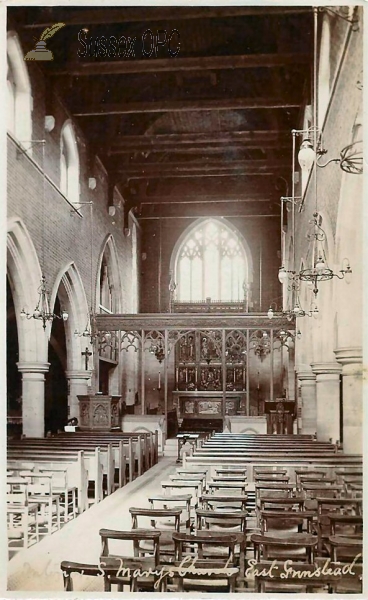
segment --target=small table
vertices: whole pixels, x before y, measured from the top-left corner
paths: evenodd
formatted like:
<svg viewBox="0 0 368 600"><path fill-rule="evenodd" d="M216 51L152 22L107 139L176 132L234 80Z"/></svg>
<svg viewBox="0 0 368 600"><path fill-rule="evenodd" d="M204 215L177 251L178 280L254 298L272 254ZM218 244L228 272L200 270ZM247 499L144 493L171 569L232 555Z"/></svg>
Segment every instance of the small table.
<svg viewBox="0 0 368 600"><path fill-rule="evenodd" d="M177 458L176 463L181 463L180 452L185 444L189 442L192 447L196 448L197 439L199 438L199 434L185 433L181 434L177 434L176 439L177 437L178 443L178 454Z"/></svg>

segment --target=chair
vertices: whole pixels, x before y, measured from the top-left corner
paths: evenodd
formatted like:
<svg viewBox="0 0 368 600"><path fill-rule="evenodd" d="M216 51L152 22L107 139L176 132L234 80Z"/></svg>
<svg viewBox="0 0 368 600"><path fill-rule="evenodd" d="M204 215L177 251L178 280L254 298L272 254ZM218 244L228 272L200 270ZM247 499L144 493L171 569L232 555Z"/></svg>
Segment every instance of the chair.
<svg viewBox="0 0 368 600"><path fill-rule="evenodd" d="M309 534L297 533L292 535L279 533L277 534L266 533L262 534L252 534L251 539L254 545L254 555L256 561L265 560L291 560L297 562L313 563L314 557L314 550L317 545L318 540L317 536Z"/></svg>
<svg viewBox="0 0 368 600"><path fill-rule="evenodd" d="M159 495L148 497L151 509L162 509L167 510L176 509L180 509L181 513L179 523L180 531L184 528L189 532L191 527L191 499L192 497L189 493L184 495L171 495L173 496ZM157 519L157 525L160 530L170 529L171 530L175 528L175 518L171 517L163 517Z"/></svg>
<svg viewBox="0 0 368 600"><path fill-rule="evenodd" d="M248 496L247 494L243 495L233 495L207 494L203 494L199 499L204 509L210 509L218 511L245 511L247 506Z"/></svg>
<svg viewBox="0 0 368 600"><path fill-rule="evenodd" d="M361 536L349 537L337 535L331 535L328 539L331 549L331 558L333 562L362 562L363 558L363 540Z"/></svg>
<svg viewBox="0 0 368 600"><path fill-rule="evenodd" d="M59 495L60 500L59 500L64 523L68 521L70 518L74 518L78 515L77 502L77 487L68 485L67 470L62 468L58 469L56 467L52 469L43 468L39 469L41 473L49 473L52 477L52 482L53 492Z"/></svg>
<svg viewBox="0 0 368 600"><path fill-rule="evenodd" d="M28 548L31 543L39 541L38 506L28 504L28 483L20 478L12 478L7 480L7 522L8 550L17 551L22 548ZM19 544L23 541L22 545Z"/></svg>
<svg viewBox="0 0 368 600"><path fill-rule="evenodd" d="M199 484L197 493L200 494L204 491L205 487L205 483L206 477L205 475L197 475L193 474L185 476L186 475L171 474L170 476L169 474L169 478L173 483L182 482L196 482Z"/></svg>
<svg viewBox="0 0 368 600"><path fill-rule="evenodd" d="M38 506L39 521L39 525L46 525L46 530L47 534L52 534L54 526L58 531L60 528L60 515L62 511L60 507L60 495L53 493L52 482L52 476L48 473L43 473L32 471L24 471L20 473L28 482L28 500L30 505L34 504Z"/></svg>
<svg viewBox="0 0 368 600"><path fill-rule="evenodd" d="M295 508L300 511L304 509L305 500L304 496L299 496L283 498L276 497L269 493L269 495L260 498L260 503L259 507L260 511L268 509L274 510L278 509L291 510Z"/></svg>
<svg viewBox="0 0 368 600"><path fill-rule="evenodd" d="M275 592L280 593L302 592L309 593L317 590L330 592L332 584L336 583L336 577L323 575L314 575L316 573L316 564L287 563L279 561L265 561L257 562L252 560L250 565L246 571L246 576L249 578L253 576L255 581L255 593L271 593Z"/></svg>
<svg viewBox="0 0 368 600"><path fill-rule="evenodd" d="M223 468L215 469L216 475L218 476L222 476L225 480L229 475L230 477L234 475L237 476L243 476L245 480L247 477L247 468L237 467L239 468L233 467L229 468Z"/></svg>
<svg viewBox="0 0 368 600"><path fill-rule="evenodd" d="M289 483L289 476L281 474L274 474L270 472L269 474L263 474L265 473L255 475L254 479L256 483L268 482L272 483L273 482Z"/></svg>
<svg viewBox="0 0 368 600"><path fill-rule="evenodd" d="M197 480L178 480L176 481L162 481L161 486L167 495L172 495L173 490L181 490L181 491L190 489L192 490L191 497L191 505L194 509L198 504L198 499L201 494L202 486L202 482Z"/></svg>
<svg viewBox="0 0 368 600"><path fill-rule="evenodd" d="M196 512L197 520L196 529L197 533L202 530L218 531L236 535L237 545L234 554L239 558L240 576L244 578L245 566L246 528L247 511L237 511L219 512L211 510L197 509ZM216 549L215 556L219 555L219 551Z"/></svg>
<svg viewBox="0 0 368 600"><path fill-rule="evenodd" d="M273 510L262 510L260 513L260 522L259 520L260 528L262 533L273 531L286 531L298 533L304 532L308 533L312 533L313 530L312 525L313 521L316 517L314 511Z"/></svg>
<svg viewBox="0 0 368 600"><path fill-rule="evenodd" d="M67 561L62 561L60 566L63 576L64 592L70 592L74 590L72 575L74 573L78 573L82 575L91 576L96 576L100 577L103 573L99 565L94 565L69 561L65 560Z"/></svg>
<svg viewBox="0 0 368 600"><path fill-rule="evenodd" d="M180 531L180 519L182 512L181 508L164 509L129 508L132 519L132 530L140 531L152 529L154 531L160 531L160 562L162 563L165 558L174 556L174 544L171 533ZM134 548L136 556L144 556L147 552L152 554L154 550L154 540L145 540L135 542ZM174 519L174 525L172 530L166 529L160 530L158 526L161 518L170 518Z"/></svg>
<svg viewBox="0 0 368 600"><path fill-rule="evenodd" d="M257 475L263 475L263 474L267 475L271 474L272 475L286 475L288 470L284 468L280 468L274 469L271 467L255 467L254 470L254 477Z"/></svg>
<svg viewBox="0 0 368 600"><path fill-rule="evenodd" d="M205 531L197 531L197 534L173 533L175 545L174 581L177 581L177 591L199 591L206 592L211 591L234 592L236 578L240 570L234 566L234 552L237 541L236 535L219 532ZM214 549L223 548L223 555L213 558Z"/></svg>
<svg viewBox="0 0 368 600"><path fill-rule="evenodd" d="M231 495L237 494L245 495L248 484L246 481L238 481L234 482L222 480L223 481L208 482L207 487L210 493L219 492L224 495L228 493Z"/></svg>
<svg viewBox="0 0 368 600"><path fill-rule="evenodd" d="M121 531L105 529L101 529L99 532L102 544L102 548L99 565L104 579L104 591L111 592L111 585L118 585L118 591L123 591L124 586L129 586L129 591L133 592L142 590L159 591L158 579L158 575L151 575L152 571L158 571L159 565L159 540L161 533L160 531L147 530L131 531ZM152 542L152 554L145 553L145 556L137 556L139 544L144 541L148 541ZM111 545L117 550L121 550L122 553L111 552Z"/></svg>
<svg viewBox="0 0 368 600"><path fill-rule="evenodd" d="M329 555L330 551L330 547L328 543L328 538L333 534L331 516L357 516L361 517L362 500L360 499L336 498L320 496L316 498L317 506L317 522L316 529L318 537L318 551L319 555L325 554Z"/></svg>

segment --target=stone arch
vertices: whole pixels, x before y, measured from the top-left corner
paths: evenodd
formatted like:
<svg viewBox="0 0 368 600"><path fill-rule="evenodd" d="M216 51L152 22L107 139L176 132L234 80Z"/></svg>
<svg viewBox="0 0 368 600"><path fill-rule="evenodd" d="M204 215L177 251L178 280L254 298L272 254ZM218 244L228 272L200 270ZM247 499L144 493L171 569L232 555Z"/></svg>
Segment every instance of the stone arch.
<svg viewBox="0 0 368 600"><path fill-rule="evenodd" d="M118 256L115 241L111 233L104 240L97 265L96 286L96 312L100 311L99 301L100 295L100 274L104 258L106 260L108 275L115 293L114 294L113 308L112 312L119 313L123 312L123 306L122 289L119 265Z"/></svg>
<svg viewBox="0 0 368 600"><path fill-rule="evenodd" d="M19 362L47 362L47 336L43 330L40 322L34 319L21 319L20 314L23 309L31 315L39 300L38 290L40 285L42 273L36 250L28 231L23 222L19 217L8 218L7 231L7 270L14 301L19 343Z"/></svg>
<svg viewBox="0 0 368 600"><path fill-rule="evenodd" d="M71 262L60 270L55 280L50 300L51 307L54 307L57 295L59 298L62 309L68 312L68 319L65 323L65 331L67 347L67 370L73 370L84 369L84 360L81 353L90 342L89 338L78 336L75 332L83 332L89 323L89 317L88 304L82 280L78 270L74 262Z"/></svg>
<svg viewBox="0 0 368 600"><path fill-rule="evenodd" d="M17 35L15 31L9 31L7 35L8 79L8 99L10 106L8 106L8 114L12 113L12 118L8 123L11 131L21 143L29 142L24 145L28 148L32 139L32 105L33 103L31 86L27 68L24 59L24 55ZM31 147L27 152L32 153Z"/></svg>

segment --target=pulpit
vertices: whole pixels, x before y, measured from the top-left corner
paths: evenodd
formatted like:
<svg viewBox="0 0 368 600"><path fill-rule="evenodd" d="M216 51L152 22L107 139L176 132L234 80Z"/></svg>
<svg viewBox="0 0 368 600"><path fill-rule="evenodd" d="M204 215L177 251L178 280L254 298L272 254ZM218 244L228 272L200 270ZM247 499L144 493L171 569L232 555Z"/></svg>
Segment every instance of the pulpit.
<svg viewBox="0 0 368 600"><path fill-rule="evenodd" d="M94 395L78 395L79 405L79 426L81 430L92 430L109 431L111 428L120 426L119 415L119 408L120 396L116 396L98 394Z"/></svg>

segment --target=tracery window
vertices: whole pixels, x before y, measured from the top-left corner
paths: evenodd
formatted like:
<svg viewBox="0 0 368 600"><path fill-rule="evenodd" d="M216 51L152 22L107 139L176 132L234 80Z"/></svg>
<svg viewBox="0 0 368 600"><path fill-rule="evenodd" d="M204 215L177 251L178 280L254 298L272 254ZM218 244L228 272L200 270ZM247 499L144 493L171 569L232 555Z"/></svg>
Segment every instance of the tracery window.
<svg viewBox="0 0 368 600"><path fill-rule="evenodd" d="M244 299L244 289L247 282L247 273L248 269L245 251L237 233L229 227L213 219L209 219L199 225L190 232L181 245L178 251L176 265L177 300L185 302L197 302L204 301L209 298L213 301L240 302Z"/></svg>

